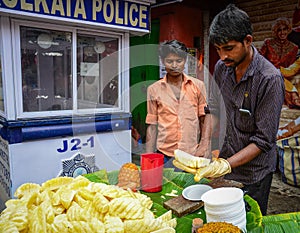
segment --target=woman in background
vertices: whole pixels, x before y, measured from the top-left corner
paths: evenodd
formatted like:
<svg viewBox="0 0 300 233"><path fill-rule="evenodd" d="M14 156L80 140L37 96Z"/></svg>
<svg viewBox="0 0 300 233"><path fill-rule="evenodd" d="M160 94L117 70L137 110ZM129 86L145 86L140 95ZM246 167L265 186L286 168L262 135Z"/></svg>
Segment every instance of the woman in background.
<svg viewBox="0 0 300 233"><path fill-rule="evenodd" d="M298 46L292 42L288 40L288 36L292 29L291 25L290 20L284 17L276 19L272 27L273 38L269 38L265 40L259 52L273 64L278 69L282 68L286 68L293 64L296 61L298 52ZM289 108L300 108L300 100L298 92L296 88L289 80L285 78L284 80L285 84L285 102Z"/></svg>

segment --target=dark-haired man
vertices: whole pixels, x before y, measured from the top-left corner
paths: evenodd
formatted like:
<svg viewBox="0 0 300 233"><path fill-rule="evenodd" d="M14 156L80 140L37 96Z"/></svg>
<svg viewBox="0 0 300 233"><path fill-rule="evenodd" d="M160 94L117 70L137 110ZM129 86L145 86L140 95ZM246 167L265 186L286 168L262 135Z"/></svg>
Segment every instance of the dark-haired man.
<svg viewBox="0 0 300 233"><path fill-rule="evenodd" d="M204 135L208 132L205 126L205 121L206 93L204 82L198 79L189 76L184 73L184 68L187 58L187 49L184 44L176 40L171 40L161 44L159 48L159 55L162 63L165 67L167 74L161 79L149 86L147 92L147 111L146 123L148 124L146 138L146 152L153 152L157 151L165 154L165 167L173 167L172 160L174 157L174 150L179 149L196 156L209 156L209 152L202 149L208 148ZM200 140L202 134L202 140Z"/></svg>
<svg viewBox="0 0 300 233"><path fill-rule="evenodd" d="M273 173L276 168L276 136L278 128L281 110L284 98L284 85L283 78L280 73L269 61L259 54L257 50L252 44L253 39L252 34L252 26L248 14L234 5L230 4L214 18L210 26L209 33L209 40L215 47L221 60L216 63L208 102L214 122L219 119L221 123L221 129L220 134L223 139L220 148L220 157L227 160L231 166L224 178L235 180L244 184L244 190L257 201L261 209L262 214L266 215L268 200ZM202 176L207 177L217 177L218 173L210 172L217 170L211 165L211 169L206 169Z"/></svg>

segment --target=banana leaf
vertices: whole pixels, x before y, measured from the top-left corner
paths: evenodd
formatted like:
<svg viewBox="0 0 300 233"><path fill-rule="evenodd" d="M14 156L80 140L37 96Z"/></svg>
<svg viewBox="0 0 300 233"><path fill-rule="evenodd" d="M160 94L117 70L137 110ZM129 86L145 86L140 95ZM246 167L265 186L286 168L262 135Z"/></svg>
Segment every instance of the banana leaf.
<svg viewBox="0 0 300 233"><path fill-rule="evenodd" d="M264 232L267 233L273 233L271 232L282 233L290 232L293 233L300 232L300 212L296 212L292 213L288 213L275 215L264 216L263 219L262 223L264 226Z"/></svg>
<svg viewBox="0 0 300 233"><path fill-rule="evenodd" d="M256 201L246 194L244 198L246 204L250 207L246 214L247 222L247 233L271 233L300 232L299 228L300 220L300 213L283 214L279 215L263 216ZM166 195L176 190L178 195L182 194L183 189L196 183L192 174L183 172L174 172L174 169L170 168L165 168L163 174L163 188L161 192L151 193L140 191L142 193L150 197L153 202L152 211L157 217L168 211L163 206L163 202L173 197ZM177 223L176 232L185 233L191 232L192 220L195 218L202 218L205 224L207 218L203 207L195 212L179 218L174 215L172 216L177 218ZM107 170L101 170L94 173L84 175L91 181L96 182L101 182L109 184L117 184L118 180L118 171L105 172ZM205 184L211 181L204 178L198 183Z"/></svg>

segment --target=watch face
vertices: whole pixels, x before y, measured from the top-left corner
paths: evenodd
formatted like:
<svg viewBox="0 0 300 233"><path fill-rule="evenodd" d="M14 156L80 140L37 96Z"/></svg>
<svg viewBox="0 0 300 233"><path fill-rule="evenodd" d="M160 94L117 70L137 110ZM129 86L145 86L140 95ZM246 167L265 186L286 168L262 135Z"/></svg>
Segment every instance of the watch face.
<svg viewBox="0 0 300 233"><path fill-rule="evenodd" d="M97 41L94 47L94 50L98 53L103 53L105 50L105 44L102 42L98 41L98 43Z"/></svg>
<svg viewBox="0 0 300 233"><path fill-rule="evenodd" d="M50 35L43 33L39 35L37 39L37 44L42 48L47 49L51 47L52 43L52 39Z"/></svg>

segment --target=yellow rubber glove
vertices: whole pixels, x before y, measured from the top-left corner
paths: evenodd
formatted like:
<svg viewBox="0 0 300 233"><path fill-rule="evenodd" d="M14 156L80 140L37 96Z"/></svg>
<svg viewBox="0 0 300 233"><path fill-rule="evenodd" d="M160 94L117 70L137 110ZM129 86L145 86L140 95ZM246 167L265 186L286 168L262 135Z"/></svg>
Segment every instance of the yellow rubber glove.
<svg viewBox="0 0 300 233"><path fill-rule="evenodd" d="M197 171L194 178L196 182L200 181L203 177L208 178L216 178L222 176L226 174L231 173L231 167L228 161L222 158L217 158L211 163L207 166L206 167L197 169Z"/></svg>
<svg viewBox="0 0 300 233"><path fill-rule="evenodd" d="M187 172L195 175L197 171L197 169L195 168L189 167L180 162L175 159L173 161L173 165L178 168Z"/></svg>
<svg viewBox="0 0 300 233"><path fill-rule="evenodd" d="M189 167L185 165L174 159L173 161L173 165L178 168L194 175L194 178L195 182L199 182L200 180L197 175L199 171L199 167L198 169Z"/></svg>

